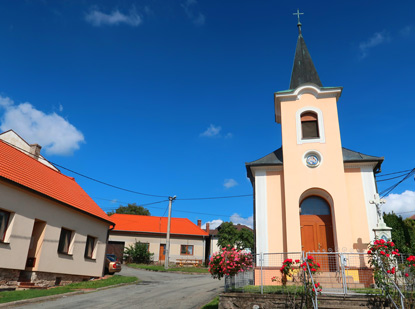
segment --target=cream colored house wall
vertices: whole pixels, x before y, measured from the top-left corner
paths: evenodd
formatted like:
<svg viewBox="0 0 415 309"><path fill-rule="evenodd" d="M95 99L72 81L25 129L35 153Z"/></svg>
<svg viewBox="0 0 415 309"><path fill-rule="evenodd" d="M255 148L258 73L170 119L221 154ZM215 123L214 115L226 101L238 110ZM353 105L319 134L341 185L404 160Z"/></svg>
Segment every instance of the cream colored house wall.
<svg viewBox="0 0 415 309"><path fill-rule="evenodd" d="M170 252L169 261L174 262L178 259L199 259L204 261L205 253L205 241L203 237L190 236L170 235ZM126 232L110 232L109 241L114 241L125 242L125 248L139 241L143 243L149 243L149 251L154 254L153 257L153 261L155 262L159 261L160 244L166 244L166 235L164 234L157 235L151 234L146 235L144 234L137 234ZM180 253L181 245L193 245L193 255L181 255Z"/></svg>
<svg viewBox="0 0 415 309"><path fill-rule="evenodd" d="M46 221L44 236L34 271L58 273L87 276L102 276L106 245L106 241L109 224L38 195L4 182L0 180L0 208L14 213L8 227L5 242L0 244L0 268L24 270L25 266L35 219ZM71 255L65 255L57 252L61 229L63 227L75 231ZM94 253L95 259L91 260L84 257L87 235L98 238Z"/></svg>

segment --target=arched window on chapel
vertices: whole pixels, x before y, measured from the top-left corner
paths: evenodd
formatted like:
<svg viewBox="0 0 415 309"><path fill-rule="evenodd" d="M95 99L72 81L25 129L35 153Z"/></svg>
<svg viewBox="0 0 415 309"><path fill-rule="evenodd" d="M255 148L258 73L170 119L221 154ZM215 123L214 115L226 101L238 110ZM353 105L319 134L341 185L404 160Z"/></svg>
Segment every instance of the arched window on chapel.
<svg viewBox="0 0 415 309"><path fill-rule="evenodd" d="M318 138L320 137L319 130L318 121L318 117L317 113L309 111L308 111L301 113L301 121L302 139L311 139Z"/></svg>

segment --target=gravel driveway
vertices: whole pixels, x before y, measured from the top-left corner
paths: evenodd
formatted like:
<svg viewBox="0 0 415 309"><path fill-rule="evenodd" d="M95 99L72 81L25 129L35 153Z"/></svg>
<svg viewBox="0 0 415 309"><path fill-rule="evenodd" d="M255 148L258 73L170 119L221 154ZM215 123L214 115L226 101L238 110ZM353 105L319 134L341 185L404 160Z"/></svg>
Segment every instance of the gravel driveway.
<svg viewBox="0 0 415 309"><path fill-rule="evenodd" d="M127 276L137 276L141 281L137 284L118 287L85 294L70 296L63 296L57 299L39 303L30 303L24 306L14 307L15 308L78 308L157 308L198 308L207 303L223 290L223 282L216 279L212 279L209 275L193 275L173 273L155 272L135 269L124 266L120 274Z"/></svg>

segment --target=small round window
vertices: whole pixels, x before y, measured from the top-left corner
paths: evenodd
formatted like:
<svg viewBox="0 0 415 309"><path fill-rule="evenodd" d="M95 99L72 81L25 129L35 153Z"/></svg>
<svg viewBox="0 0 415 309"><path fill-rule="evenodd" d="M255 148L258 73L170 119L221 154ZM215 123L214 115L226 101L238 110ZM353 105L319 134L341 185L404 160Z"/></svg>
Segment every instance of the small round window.
<svg viewBox="0 0 415 309"><path fill-rule="evenodd" d="M318 167L321 163L322 159L321 154L316 151L310 151L305 154L303 159L306 166L310 168L314 168Z"/></svg>

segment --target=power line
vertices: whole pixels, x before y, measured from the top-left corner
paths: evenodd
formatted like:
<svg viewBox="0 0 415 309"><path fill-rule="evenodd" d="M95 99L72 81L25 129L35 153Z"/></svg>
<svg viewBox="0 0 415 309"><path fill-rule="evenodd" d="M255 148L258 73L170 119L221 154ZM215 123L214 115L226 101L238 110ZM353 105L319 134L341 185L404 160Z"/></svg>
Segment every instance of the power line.
<svg viewBox="0 0 415 309"><path fill-rule="evenodd" d="M406 175L400 175L398 176L397 176L385 179L377 180L377 182L381 182L395 179L400 178Z"/></svg>
<svg viewBox="0 0 415 309"><path fill-rule="evenodd" d="M55 163L52 163L55 165L66 170L71 172L75 174L83 177L101 184L118 189L124 191L140 195L155 197L163 197L165 198L169 196L167 196L157 195L144 193L124 188L110 184L96 179L82 174L74 171L70 169L64 167Z"/></svg>
<svg viewBox="0 0 415 309"><path fill-rule="evenodd" d="M410 171L410 172L403 176L405 177L393 185L386 189L381 192L380 194L382 198L389 194L399 185L404 181L410 177L411 175L415 173L415 168L411 170Z"/></svg>
<svg viewBox="0 0 415 309"><path fill-rule="evenodd" d="M107 183L96 179L77 172L58 164L51 161L47 161L52 164L68 171L75 174L88 179L104 185L128 192L141 195L155 197L160 197L167 198L170 196L157 195L144 193L124 188ZM30 152L25 150L10 143L6 141L1 140L7 144L28 154L32 154Z"/></svg>
<svg viewBox="0 0 415 309"><path fill-rule="evenodd" d="M144 207L145 206L149 208L164 209L164 207L162 207L148 206L151 205L161 203L168 201L169 200L160 200L162 201L153 202L144 204L140 204L136 206L140 206ZM112 202L115 200L106 199L104 198L94 197L94 199L98 199ZM128 202L124 202L116 200L116 202L118 202L124 204L129 204ZM115 210L119 208L120 207L115 207L117 208L110 208L110 210Z"/></svg>
<svg viewBox="0 0 415 309"><path fill-rule="evenodd" d="M228 196L212 197L208 197L190 198L179 198L175 200L178 200L186 201L193 200L204 200L219 199L234 198L238 198L243 197L254 196L251 194L245 194L247 195L242 195Z"/></svg>
<svg viewBox="0 0 415 309"><path fill-rule="evenodd" d="M406 173L411 171L411 169L409 169L407 170L401 171L389 173L388 174L376 175L377 179L379 177L381 177L397 174L401 174Z"/></svg>

